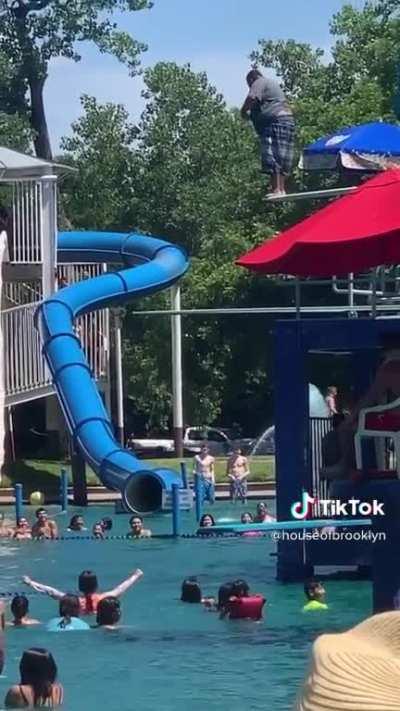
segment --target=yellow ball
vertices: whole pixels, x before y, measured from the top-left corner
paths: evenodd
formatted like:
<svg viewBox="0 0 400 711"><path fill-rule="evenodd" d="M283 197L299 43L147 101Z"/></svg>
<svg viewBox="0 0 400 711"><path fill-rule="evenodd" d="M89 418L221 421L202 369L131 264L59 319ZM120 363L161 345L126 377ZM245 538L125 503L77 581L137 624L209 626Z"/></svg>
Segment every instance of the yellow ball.
<svg viewBox="0 0 400 711"><path fill-rule="evenodd" d="M38 506L43 505L44 501L44 497L43 493L39 491L36 491L31 493L29 500L31 505L34 506Z"/></svg>

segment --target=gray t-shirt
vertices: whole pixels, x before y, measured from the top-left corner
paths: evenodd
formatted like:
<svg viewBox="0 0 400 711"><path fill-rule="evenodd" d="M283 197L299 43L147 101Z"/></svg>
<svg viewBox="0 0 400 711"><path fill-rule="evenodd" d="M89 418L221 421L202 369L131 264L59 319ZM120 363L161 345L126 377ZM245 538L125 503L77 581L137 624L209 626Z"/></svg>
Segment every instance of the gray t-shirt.
<svg viewBox="0 0 400 711"><path fill-rule="evenodd" d="M293 116L288 104L284 93L279 83L275 80L261 76L254 81L250 88L249 97L257 100L259 112L264 120L269 121L281 116Z"/></svg>

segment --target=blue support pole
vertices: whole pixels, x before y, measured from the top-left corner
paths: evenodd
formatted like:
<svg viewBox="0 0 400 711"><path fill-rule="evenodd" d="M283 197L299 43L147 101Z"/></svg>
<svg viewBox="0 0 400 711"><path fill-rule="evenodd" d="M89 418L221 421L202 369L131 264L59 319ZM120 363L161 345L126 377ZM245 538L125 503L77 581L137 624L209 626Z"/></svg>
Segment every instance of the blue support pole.
<svg viewBox="0 0 400 711"><path fill-rule="evenodd" d="M14 488L15 496L15 511L16 521L17 521L22 517L23 501L23 491L22 484L18 483L16 483Z"/></svg>
<svg viewBox="0 0 400 711"><path fill-rule="evenodd" d="M194 482L195 494L195 504L196 520L198 524L202 514L202 510L203 490L201 477L197 474L195 474Z"/></svg>
<svg viewBox="0 0 400 711"><path fill-rule="evenodd" d="M60 487L60 501L61 507L63 512L66 512L68 508L68 475L66 470L62 468L61 472Z"/></svg>
<svg viewBox="0 0 400 711"><path fill-rule="evenodd" d="M182 485L184 489L188 489L188 483L187 470L186 463L181 461L180 465L182 481Z"/></svg>
<svg viewBox="0 0 400 711"><path fill-rule="evenodd" d="M278 520L286 521L291 519L291 507L294 502L301 501L303 490L312 491L312 476L309 464L309 390L306 363L306 355L302 335L303 321L290 322L277 322L275 329L275 359L274 382L277 508ZM304 561L304 546L302 541L278 541L278 555L277 576L280 581L293 582L305 579L308 575Z"/></svg>
<svg viewBox="0 0 400 711"><path fill-rule="evenodd" d="M172 484L172 510L173 532L173 536L177 538L180 534L180 500L179 495L180 487L176 484Z"/></svg>

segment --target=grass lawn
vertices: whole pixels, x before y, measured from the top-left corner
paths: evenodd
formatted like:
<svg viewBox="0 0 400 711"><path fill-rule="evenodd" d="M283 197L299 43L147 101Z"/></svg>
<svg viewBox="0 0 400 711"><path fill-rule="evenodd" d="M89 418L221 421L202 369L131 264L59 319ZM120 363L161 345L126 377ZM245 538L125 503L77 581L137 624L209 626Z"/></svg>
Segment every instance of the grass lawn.
<svg viewBox="0 0 400 711"><path fill-rule="evenodd" d="M24 484L24 493L26 494L36 490L40 490L46 493L52 493L58 491L59 485L59 476L61 468L66 468L71 478L70 463L51 460L20 460L15 463L9 471L2 478L1 487L13 486L17 482ZM251 472L250 481L274 481L275 475L275 462L273 456L251 457L250 466ZM179 470L180 461L185 461L191 478L192 466L192 459L181 460L168 458L162 459L144 460L144 464L160 467L170 468ZM216 482L226 482L226 458L217 458L216 463ZM99 481L91 469L87 466L87 479L89 485L100 485Z"/></svg>

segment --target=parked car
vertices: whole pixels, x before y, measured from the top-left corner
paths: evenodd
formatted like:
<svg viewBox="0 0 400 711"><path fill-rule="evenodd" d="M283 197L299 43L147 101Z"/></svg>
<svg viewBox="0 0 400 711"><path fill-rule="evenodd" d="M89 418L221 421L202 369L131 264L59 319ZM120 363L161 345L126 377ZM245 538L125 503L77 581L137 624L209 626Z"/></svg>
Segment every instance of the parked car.
<svg viewBox="0 0 400 711"><path fill-rule="evenodd" d="M184 432L183 443L185 456L193 456L200 452L201 446L203 442L207 442L210 452L214 456L226 456L233 450L233 444L221 429L210 427L187 427ZM173 456L175 449L173 438L139 438L131 437L128 441L128 446L138 454L146 456Z"/></svg>

